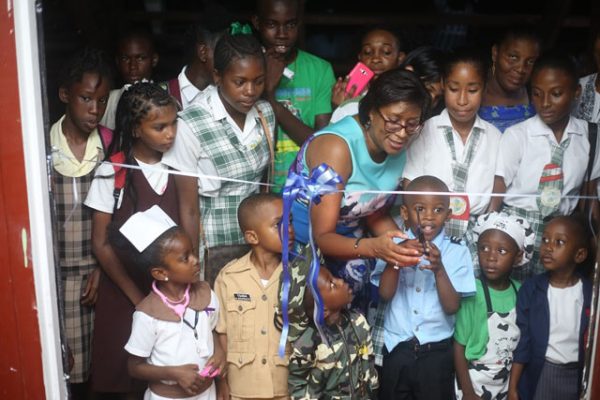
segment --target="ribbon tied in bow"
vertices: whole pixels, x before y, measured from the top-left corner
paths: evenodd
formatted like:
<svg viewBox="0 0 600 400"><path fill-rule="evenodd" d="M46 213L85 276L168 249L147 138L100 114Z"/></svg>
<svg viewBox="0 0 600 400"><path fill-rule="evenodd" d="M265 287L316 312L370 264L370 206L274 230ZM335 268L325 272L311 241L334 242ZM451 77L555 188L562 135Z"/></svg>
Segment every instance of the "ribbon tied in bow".
<svg viewBox="0 0 600 400"><path fill-rule="evenodd" d="M322 330L324 319L323 301L317 287L317 283L320 266L320 259L313 236L310 216L312 205L321 203L321 195L338 192L337 184L343 184L343 179L327 164L323 163L312 170L309 177L290 171L282 193L283 199L283 211L281 231L282 241L282 263L283 269L282 274L282 312L283 324L279 348L279 357L284 356L286 342L289 330L289 322L288 307L290 287L289 256L289 232L290 214L293 202L297 200L301 200L308 203L308 218L309 240L312 256L307 282L315 300L315 305L313 318L318 331L326 344L327 342Z"/></svg>

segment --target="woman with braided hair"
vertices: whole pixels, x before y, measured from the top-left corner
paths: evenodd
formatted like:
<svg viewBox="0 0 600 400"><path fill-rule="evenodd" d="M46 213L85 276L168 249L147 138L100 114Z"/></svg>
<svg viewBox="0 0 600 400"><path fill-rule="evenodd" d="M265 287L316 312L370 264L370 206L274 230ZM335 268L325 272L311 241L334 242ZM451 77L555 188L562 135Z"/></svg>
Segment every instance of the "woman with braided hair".
<svg viewBox="0 0 600 400"><path fill-rule="evenodd" d="M151 281L144 272L135 270L127 255L119 252L108 244L107 226L113 221L119 226L135 213L159 205L175 222L179 220L177 196L173 176L164 172L169 169L161 162L163 153L171 147L175 139L178 107L176 100L157 84L145 82L132 84L124 93L117 106L116 117L115 141L120 141L120 151L110 158L113 163L132 165L135 169L104 164L99 167L84 204L93 209L93 251L103 269L96 306L96 328L92 351L92 387L94 391L126 394L144 391L145 384L132 380L127 371L127 354L123 348L130 334L133 313L136 305L150 292Z"/></svg>

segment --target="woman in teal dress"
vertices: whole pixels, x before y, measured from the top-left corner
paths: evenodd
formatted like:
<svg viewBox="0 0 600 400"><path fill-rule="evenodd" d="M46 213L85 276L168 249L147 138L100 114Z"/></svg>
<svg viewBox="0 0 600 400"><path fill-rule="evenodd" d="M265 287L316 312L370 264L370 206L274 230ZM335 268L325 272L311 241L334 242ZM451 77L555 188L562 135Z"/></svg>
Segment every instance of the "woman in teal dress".
<svg viewBox="0 0 600 400"><path fill-rule="evenodd" d="M358 115L347 117L317 132L306 141L291 168L293 172L307 176L312 169L324 162L340 175L342 182L338 187L348 192L324 195L319 204L313 205L310 215L315 242L327 260L327 264L334 274L345 279L353 289L355 297L353 307L366 311L371 298L370 276L376 257L396 265L411 265L418 261L418 251L411 247L411 243L395 244L392 239L396 237L405 237L394 221L389 212L395 196L385 193L376 194L359 192L366 190L390 191L399 190L406 157L405 151L413 138L419 132L430 105L431 97L416 75L410 71L395 69L384 73L373 83L367 94L360 102ZM295 239L299 246L308 243L308 205L298 200L293 205L292 210Z"/></svg>
<svg viewBox="0 0 600 400"><path fill-rule="evenodd" d="M540 41L534 32L524 28L509 28L491 48L492 65L479 113L481 118L493 124L502 132L508 127L523 121L535 115L535 111L530 102L527 87L533 66L540 53L541 47Z"/></svg>

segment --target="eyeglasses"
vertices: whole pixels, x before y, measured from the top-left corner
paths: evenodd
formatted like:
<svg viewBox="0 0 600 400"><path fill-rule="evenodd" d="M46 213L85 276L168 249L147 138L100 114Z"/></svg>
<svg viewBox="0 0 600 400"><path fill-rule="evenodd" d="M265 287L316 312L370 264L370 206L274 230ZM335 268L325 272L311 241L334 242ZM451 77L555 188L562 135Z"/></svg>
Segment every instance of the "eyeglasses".
<svg viewBox="0 0 600 400"><path fill-rule="evenodd" d="M422 122L415 120L410 120L403 124L398 121L394 121L387 119L379 109L375 109L381 118L384 122L385 129L391 132L395 133L400 131L403 129L405 130L406 134L411 135L417 133L421 130L422 126Z"/></svg>

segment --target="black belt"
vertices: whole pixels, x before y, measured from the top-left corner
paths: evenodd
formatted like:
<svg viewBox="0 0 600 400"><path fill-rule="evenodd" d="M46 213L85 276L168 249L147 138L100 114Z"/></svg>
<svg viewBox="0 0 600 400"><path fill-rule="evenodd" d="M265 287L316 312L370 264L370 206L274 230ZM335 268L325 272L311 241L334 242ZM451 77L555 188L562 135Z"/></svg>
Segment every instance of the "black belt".
<svg viewBox="0 0 600 400"><path fill-rule="evenodd" d="M421 344L416 337L409 340L399 343L396 347L411 349L415 353L422 353L434 351L445 350L452 346L452 339L448 338L441 341Z"/></svg>
<svg viewBox="0 0 600 400"><path fill-rule="evenodd" d="M545 360L545 362L555 367L563 369L576 369L580 367L580 363L578 362L573 362L561 364L554 363L547 360Z"/></svg>

